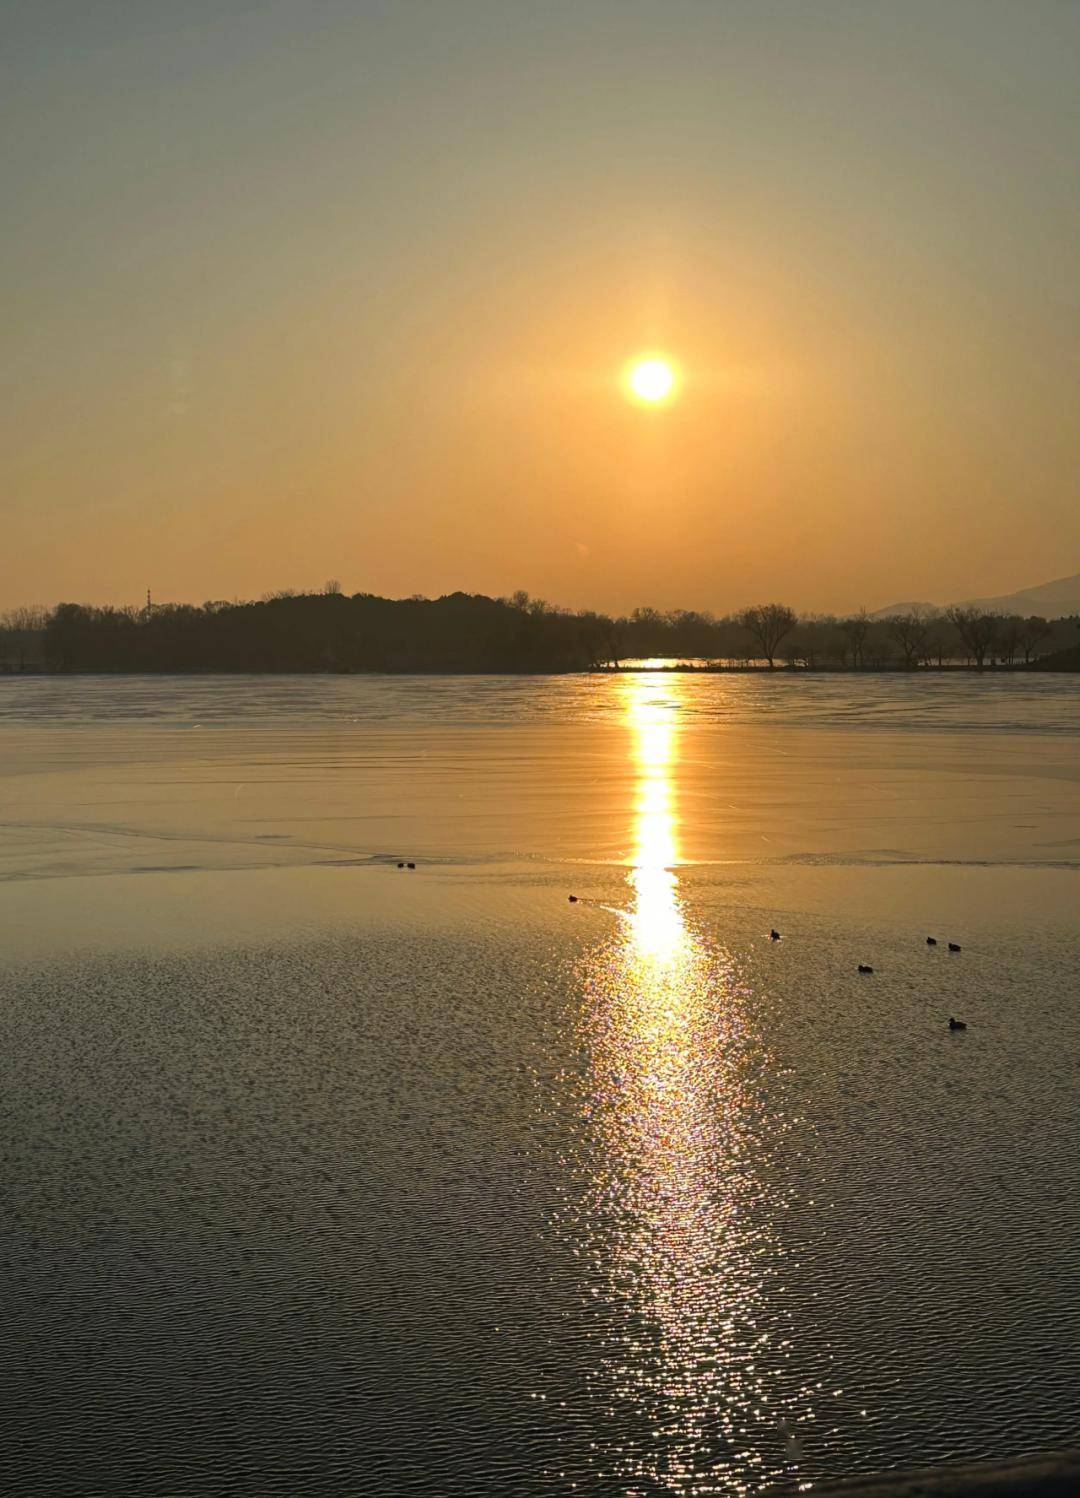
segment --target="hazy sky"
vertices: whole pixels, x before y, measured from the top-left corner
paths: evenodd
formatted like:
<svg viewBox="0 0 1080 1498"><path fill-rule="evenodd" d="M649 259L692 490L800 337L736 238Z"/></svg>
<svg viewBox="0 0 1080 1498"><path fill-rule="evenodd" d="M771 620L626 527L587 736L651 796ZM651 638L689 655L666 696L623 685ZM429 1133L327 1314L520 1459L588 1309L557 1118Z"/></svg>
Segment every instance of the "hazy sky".
<svg viewBox="0 0 1080 1498"><path fill-rule="evenodd" d="M5 327L0 602L108 601L227 598L324 583L390 594L526 590L570 605L735 607L767 596L818 609L1005 592L1080 569L1080 357L1080 3L1072 0L304 0L8 0L1 5ZM680 399L658 411L629 404L618 379L630 355L661 349L683 369Z"/></svg>

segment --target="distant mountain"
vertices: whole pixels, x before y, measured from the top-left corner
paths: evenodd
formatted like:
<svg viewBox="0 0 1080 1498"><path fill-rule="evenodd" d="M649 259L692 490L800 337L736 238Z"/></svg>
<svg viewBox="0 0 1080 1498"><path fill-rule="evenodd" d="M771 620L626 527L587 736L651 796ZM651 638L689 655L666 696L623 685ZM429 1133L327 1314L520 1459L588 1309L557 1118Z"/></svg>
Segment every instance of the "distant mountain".
<svg viewBox="0 0 1080 1498"><path fill-rule="evenodd" d="M1032 615L1054 618L1080 613L1080 572L1067 577L1002 596L961 600L957 606L979 608L989 612L1027 616ZM890 605L873 613L872 618L883 619L918 610L929 617L941 613L943 606L928 603L903 602Z"/></svg>
<svg viewBox="0 0 1080 1498"><path fill-rule="evenodd" d="M884 619L917 611L926 616L934 616L941 612L941 607L925 602L899 602L870 613L870 619Z"/></svg>
<svg viewBox="0 0 1080 1498"><path fill-rule="evenodd" d="M965 606L980 607L990 612L1043 615L1048 618L1080 613L1080 572L1073 575L1004 596L965 600Z"/></svg>

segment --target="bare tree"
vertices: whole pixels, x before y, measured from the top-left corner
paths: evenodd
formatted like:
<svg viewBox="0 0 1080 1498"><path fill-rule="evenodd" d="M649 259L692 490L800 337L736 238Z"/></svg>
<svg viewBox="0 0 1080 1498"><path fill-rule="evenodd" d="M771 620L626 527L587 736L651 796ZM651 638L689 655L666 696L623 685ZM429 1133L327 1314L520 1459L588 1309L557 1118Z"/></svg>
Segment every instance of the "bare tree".
<svg viewBox="0 0 1080 1498"><path fill-rule="evenodd" d="M1053 633L1052 628L1045 618L1038 616L1031 616L1021 622L1017 641L1024 652L1025 663L1030 661L1032 652L1037 645Z"/></svg>
<svg viewBox="0 0 1080 1498"><path fill-rule="evenodd" d="M1000 616L969 607L952 607L946 610L946 616L956 629L978 670L983 670L986 656L996 640L1001 622Z"/></svg>
<svg viewBox="0 0 1080 1498"><path fill-rule="evenodd" d="M800 618L796 628L788 640L783 653L791 663L801 663L808 671L817 669L822 660L837 653L836 620L831 616L816 614L807 614Z"/></svg>
<svg viewBox="0 0 1080 1498"><path fill-rule="evenodd" d="M325 582L322 589L324 596L335 596L341 594L341 583L336 579L330 579Z"/></svg>
<svg viewBox="0 0 1080 1498"><path fill-rule="evenodd" d="M797 617L791 609L782 604L770 603L747 608L737 615L737 621L758 643L770 669L774 668L776 653L781 642L797 624Z"/></svg>
<svg viewBox="0 0 1080 1498"><path fill-rule="evenodd" d="M17 662L19 670L25 669L28 659L37 660L42 659L44 648L44 635L49 611L43 606L30 606L14 607L0 615L0 660Z"/></svg>
<svg viewBox="0 0 1080 1498"><path fill-rule="evenodd" d="M601 619L601 626L608 664L618 671L623 653L623 632L619 622L608 619Z"/></svg>
<svg viewBox="0 0 1080 1498"><path fill-rule="evenodd" d="M900 647L906 668L914 668L924 658L929 632L929 624L921 609L916 607L907 612L891 616L887 622L888 632Z"/></svg>
<svg viewBox="0 0 1080 1498"><path fill-rule="evenodd" d="M13 608L0 615L0 627L33 631L45 629L49 611L45 605L25 605Z"/></svg>
<svg viewBox="0 0 1080 1498"><path fill-rule="evenodd" d="M940 621L935 620L928 623L927 637L924 648L927 664L934 663L941 669L944 665L944 660L949 643L946 634L946 629Z"/></svg>
<svg viewBox="0 0 1080 1498"><path fill-rule="evenodd" d="M1020 645L1020 638L1023 625L1023 621L1019 616L1011 615L1002 618L1000 641L1002 657L1007 665L1013 665Z"/></svg>
<svg viewBox="0 0 1080 1498"><path fill-rule="evenodd" d="M847 639L850 647L853 667L862 669L865 641L870 625L870 616L863 606L858 613L839 621L839 628Z"/></svg>

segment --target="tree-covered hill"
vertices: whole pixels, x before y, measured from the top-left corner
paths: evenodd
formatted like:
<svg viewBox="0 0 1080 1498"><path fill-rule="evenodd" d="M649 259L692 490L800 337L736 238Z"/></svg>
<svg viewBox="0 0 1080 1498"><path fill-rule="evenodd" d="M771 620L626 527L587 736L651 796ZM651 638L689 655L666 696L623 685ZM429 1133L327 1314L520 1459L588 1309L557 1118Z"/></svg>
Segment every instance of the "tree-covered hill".
<svg viewBox="0 0 1080 1498"><path fill-rule="evenodd" d="M49 615L45 631L45 656L60 671L397 672L544 672L582 670L604 662L608 649L604 624L594 616L522 609L500 600L457 593L442 598L393 600L360 593L351 597L338 593L282 595L251 603L159 606L136 611L62 603Z"/></svg>

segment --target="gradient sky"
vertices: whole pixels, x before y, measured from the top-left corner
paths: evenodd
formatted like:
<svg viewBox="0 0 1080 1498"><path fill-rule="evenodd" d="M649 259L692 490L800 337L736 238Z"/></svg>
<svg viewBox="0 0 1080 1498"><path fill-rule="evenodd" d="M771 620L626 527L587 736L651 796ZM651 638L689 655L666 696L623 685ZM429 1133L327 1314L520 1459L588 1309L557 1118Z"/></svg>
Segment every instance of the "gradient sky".
<svg viewBox="0 0 1080 1498"><path fill-rule="evenodd" d="M816 610L1002 593L1080 569L1078 354L1080 347L1080 5L1071 0L383 0L16 0L2 17L5 338L0 606L71 599L101 602L245 597L339 579L348 592L529 591L569 605L732 608L768 596ZM681 399L660 411L628 404L618 378L628 356L659 347L683 368Z"/></svg>

